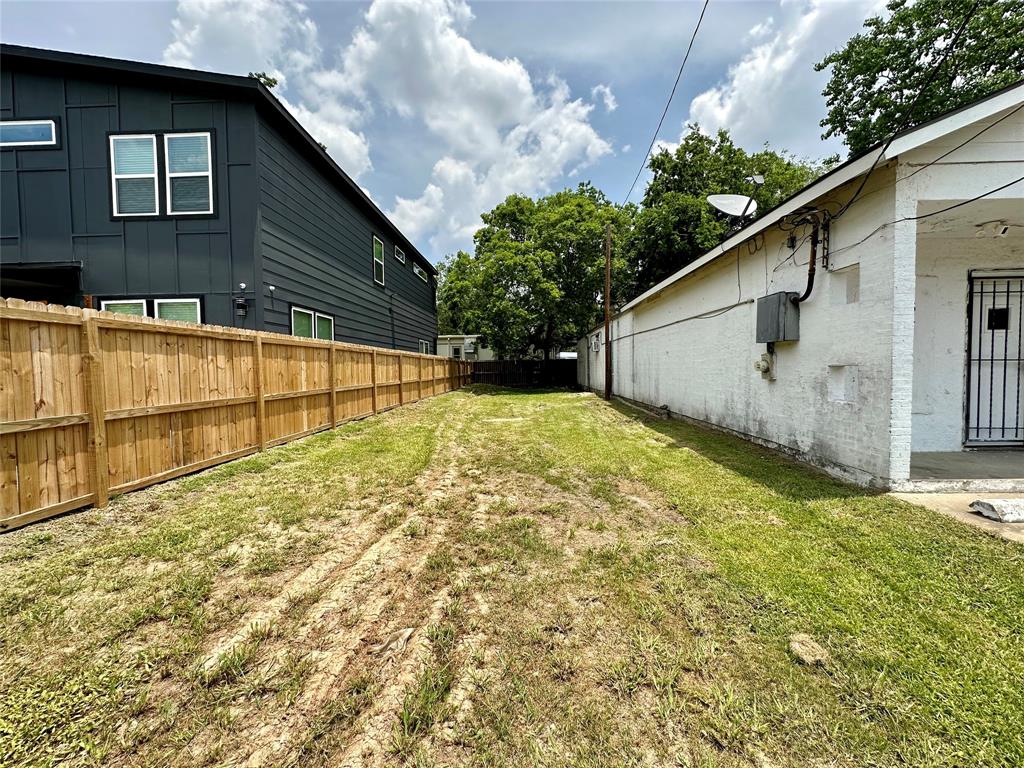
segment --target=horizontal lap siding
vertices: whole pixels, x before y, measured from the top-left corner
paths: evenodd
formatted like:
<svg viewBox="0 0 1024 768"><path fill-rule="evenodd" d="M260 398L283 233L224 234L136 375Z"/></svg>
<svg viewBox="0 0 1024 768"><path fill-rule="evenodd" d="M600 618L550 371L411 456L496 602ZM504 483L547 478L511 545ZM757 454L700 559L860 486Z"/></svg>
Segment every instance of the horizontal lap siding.
<svg viewBox="0 0 1024 768"><path fill-rule="evenodd" d="M272 334L127 317L81 309L0 299L0 531L95 502L102 505L108 493L126 492L219 463L363 416L468 384L469 365L463 362Z"/></svg>
<svg viewBox="0 0 1024 768"><path fill-rule="evenodd" d="M264 289L264 327L287 334L291 329L290 309L294 305L326 313L335 318L335 338L340 341L418 351L420 339L433 342L437 334L433 283L420 280L413 272L411 249L400 243L406 253L406 264L394 259L394 240L381 221L376 222L266 122L260 119L258 145L260 168L260 242ZM377 236L385 245L385 286L373 282L372 237Z"/></svg>

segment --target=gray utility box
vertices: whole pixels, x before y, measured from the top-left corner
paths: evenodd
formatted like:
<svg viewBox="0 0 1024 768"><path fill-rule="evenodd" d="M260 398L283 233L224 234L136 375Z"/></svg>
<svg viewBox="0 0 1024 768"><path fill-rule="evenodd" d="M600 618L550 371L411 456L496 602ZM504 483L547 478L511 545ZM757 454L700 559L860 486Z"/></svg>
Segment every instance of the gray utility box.
<svg viewBox="0 0 1024 768"><path fill-rule="evenodd" d="M790 297L798 297L799 293L791 292L777 292L758 299L757 304L756 343L771 343L787 341L797 341L799 337L799 304L792 301Z"/></svg>

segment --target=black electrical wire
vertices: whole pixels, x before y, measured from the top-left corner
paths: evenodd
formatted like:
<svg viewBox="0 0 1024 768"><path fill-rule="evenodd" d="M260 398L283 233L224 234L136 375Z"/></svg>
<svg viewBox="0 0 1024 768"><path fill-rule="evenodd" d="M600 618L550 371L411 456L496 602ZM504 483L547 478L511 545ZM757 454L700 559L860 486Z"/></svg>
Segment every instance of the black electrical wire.
<svg viewBox="0 0 1024 768"><path fill-rule="evenodd" d="M830 251L828 255L832 256L846 251L862 244L883 230L898 223L909 221L916 221L938 215L977 201L1016 184L1024 182L1024 176L1016 179L975 197L959 202L936 211L915 216L905 217L881 224L860 240L847 246Z"/></svg>
<svg viewBox="0 0 1024 768"><path fill-rule="evenodd" d="M957 145L935 158L922 165L911 173L904 177L896 179L895 183L900 184L932 166L962 148L1015 114L1024 109L1024 104L1021 104L997 120L989 124ZM862 194L859 200L863 200L888 188L884 187ZM831 204L840 205L839 201L827 201L823 204Z"/></svg>
<svg viewBox="0 0 1024 768"><path fill-rule="evenodd" d="M976 0L954 35L950 43L945 49L938 63L934 66L912 102L899 128L891 133L884 145L876 156L872 164L855 193L831 218L835 220L842 216L859 197L873 172L895 138L907 125L912 117L915 107L955 48L958 41L979 8L982 0Z"/></svg>
<svg viewBox="0 0 1024 768"><path fill-rule="evenodd" d="M674 96L695 40L700 28L710 0L705 0L700 15L696 24L667 101L651 140L649 147L643 159L635 177L623 201L623 205L628 201L643 170L654 146Z"/></svg>
<svg viewBox="0 0 1024 768"><path fill-rule="evenodd" d="M904 221L917 221L944 213L969 204L985 198L1016 184L1024 182L1024 176L1014 180L974 197L932 212L915 216L904 217L881 225L857 242L839 249L829 251L829 255L832 256L860 245L885 228ZM738 307L755 303L755 299L749 298L721 307L649 328L612 338L611 342L615 342L675 325L695 320L711 319L722 315ZM805 243L808 236L803 239Z"/></svg>

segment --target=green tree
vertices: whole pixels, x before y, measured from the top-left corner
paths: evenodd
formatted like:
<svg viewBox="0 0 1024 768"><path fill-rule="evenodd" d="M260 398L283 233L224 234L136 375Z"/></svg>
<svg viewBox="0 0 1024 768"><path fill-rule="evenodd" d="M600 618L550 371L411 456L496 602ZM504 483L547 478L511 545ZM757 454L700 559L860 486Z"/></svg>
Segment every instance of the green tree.
<svg viewBox="0 0 1024 768"><path fill-rule="evenodd" d="M261 70L260 72L249 72L248 77L258 80L262 84L269 89L275 88L279 83L278 79Z"/></svg>
<svg viewBox="0 0 1024 768"><path fill-rule="evenodd" d="M815 66L818 71L831 67L830 79L823 93L829 110L821 124L825 131L822 137L842 136L852 155L859 154L904 127L918 124L1024 78L1024 0L983 0L939 72L932 73L974 3L945 0L889 0L886 17L875 16L864 22L865 31L851 38L841 50L831 53Z"/></svg>
<svg viewBox="0 0 1024 768"><path fill-rule="evenodd" d="M455 253L442 264L438 295L439 326L443 332L479 333L500 357L511 357L540 352L546 356L559 349L570 347L597 322L602 307L605 227L612 225L616 243L613 253L621 254L635 207L618 208L588 182L573 190L565 190L536 200L520 195L511 195L482 217L483 227L476 233L474 254ZM619 255L614 262L615 286L621 298L624 288L625 260Z"/></svg>
<svg viewBox="0 0 1024 768"><path fill-rule="evenodd" d="M649 165L653 176L646 189L641 210L636 214L633 229L625 247L633 294L642 292L700 256L721 241L727 233L729 222L708 204L706 197L711 194L730 193L751 195L756 202L758 214L766 212L817 177L833 159L817 164L799 159L786 152L776 152L766 145L761 151L751 154L735 145L727 131L721 130L713 135L702 133L696 125L691 125L676 151L663 150L652 156ZM757 187L748 179L756 175L763 176L764 184Z"/></svg>

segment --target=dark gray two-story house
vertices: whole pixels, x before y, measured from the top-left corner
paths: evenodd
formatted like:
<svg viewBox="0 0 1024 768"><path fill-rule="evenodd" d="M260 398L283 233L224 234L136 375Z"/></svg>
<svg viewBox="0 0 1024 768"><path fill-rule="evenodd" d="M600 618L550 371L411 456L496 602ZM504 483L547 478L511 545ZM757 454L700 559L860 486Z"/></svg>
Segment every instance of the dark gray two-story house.
<svg viewBox="0 0 1024 768"><path fill-rule="evenodd" d="M84 306L163 318L251 328L415 351L433 351L436 335L436 269L257 79L2 44L0 48L0 296Z"/></svg>

